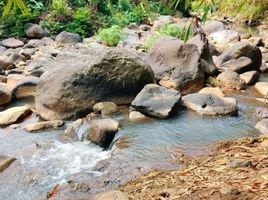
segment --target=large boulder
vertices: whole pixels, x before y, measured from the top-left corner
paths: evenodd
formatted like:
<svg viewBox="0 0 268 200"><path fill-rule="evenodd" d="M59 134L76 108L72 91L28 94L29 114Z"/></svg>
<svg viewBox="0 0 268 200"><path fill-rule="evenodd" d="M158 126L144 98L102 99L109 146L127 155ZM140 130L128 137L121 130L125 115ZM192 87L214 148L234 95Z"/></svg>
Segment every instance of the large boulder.
<svg viewBox="0 0 268 200"><path fill-rule="evenodd" d="M236 115L238 110L237 102L236 99L232 98L219 97L215 95L211 94L208 94L196 93L194 94L190 94L183 97L182 98L183 105L184 105L188 108L195 111L200 114L205 115Z"/></svg>
<svg viewBox="0 0 268 200"><path fill-rule="evenodd" d="M222 72L222 73L218 75L217 79L219 83L220 86L227 89L234 89L238 90L242 89L246 89L247 85L245 81L240 77L238 73L234 72L235 71L227 70L229 71Z"/></svg>
<svg viewBox="0 0 268 200"><path fill-rule="evenodd" d="M175 106L180 102L181 96L179 92L173 89L168 89L164 87L156 85L157 84L149 84L144 87L144 88L136 97L130 106L134 109L146 115L153 116L151 117L165 118L169 117L173 112L175 110Z"/></svg>
<svg viewBox="0 0 268 200"><path fill-rule="evenodd" d="M30 38L39 39L45 36L45 32L42 27L37 24L30 23L26 23L24 26L24 30L27 37Z"/></svg>
<svg viewBox="0 0 268 200"><path fill-rule="evenodd" d="M217 74L218 72L217 68L212 58L212 56L210 52L210 48L208 42L209 41L205 42L202 39L200 34L198 34L187 41L188 44L193 44L197 46L198 48L198 50L201 55L201 61L202 67L203 67L205 72L208 76Z"/></svg>
<svg viewBox="0 0 268 200"><path fill-rule="evenodd" d="M60 33L59 33L56 38L55 40L57 43L64 44L74 44L82 42L82 38L79 34L71 33L64 31Z"/></svg>
<svg viewBox="0 0 268 200"><path fill-rule="evenodd" d="M119 124L117 121L110 119L100 119L98 120L92 120L90 126L90 127L88 130L88 139L92 142L104 148L108 148L111 143L115 135L119 128Z"/></svg>
<svg viewBox="0 0 268 200"><path fill-rule="evenodd" d="M101 102L108 101L113 102L118 105L130 104L135 97L142 89L146 84L154 82L154 78L153 73L149 66L144 63L134 52L119 48L115 48L111 49L107 49L100 53L93 56L86 56L81 58L78 56L69 56L69 61L65 59L65 64L47 72L41 77L41 80L38 84L36 90L36 109L42 118L50 120L55 119L75 118L86 114L93 109L93 105L97 102Z"/></svg>
<svg viewBox="0 0 268 200"><path fill-rule="evenodd" d="M170 88L174 88L180 91L181 94L187 94L192 93L198 91L203 87L205 74L201 64L201 57L197 46L192 44L183 44L183 42L175 38L167 37L163 37L156 41L150 50L149 54L146 58L146 62L151 66L160 84L161 85Z"/></svg>
<svg viewBox="0 0 268 200"><path fill-rule="evenodd" d="M220 67L221 68L224 70L232 70L238 73L241 73L249 71L249 68L250 70L252 64L252 60L250 58L246 57L240 57L237 59L233 59L228 61L221 64Z"/></svg>
<svg viewBox="0 0 268 200"><path fill-rule="evenodd" d="M219 66L223 63L233 59L237 59L241 57L247 57L251 59L252 60L252 64L247 67L247 71L254 70L259 70L262 64L262 55L260 49L257 47L245 42L238 42L236 43L230 47L217 58L216 64Z"/></svg>

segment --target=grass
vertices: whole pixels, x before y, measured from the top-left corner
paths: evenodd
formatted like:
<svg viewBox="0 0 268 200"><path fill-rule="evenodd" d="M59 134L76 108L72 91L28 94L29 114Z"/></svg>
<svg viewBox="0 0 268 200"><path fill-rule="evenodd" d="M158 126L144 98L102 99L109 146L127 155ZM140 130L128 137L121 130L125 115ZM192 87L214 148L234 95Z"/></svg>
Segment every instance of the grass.
<svg viewBox="0 0 268 200"><path fill-rule="evenodd" d="M100 29L97 35L97 39L98 37L102 42L108 46L113 47L111 46L116 46L123 37L123 31L121 27L117 25L115 25L109 28L101 29Z"/></svg>

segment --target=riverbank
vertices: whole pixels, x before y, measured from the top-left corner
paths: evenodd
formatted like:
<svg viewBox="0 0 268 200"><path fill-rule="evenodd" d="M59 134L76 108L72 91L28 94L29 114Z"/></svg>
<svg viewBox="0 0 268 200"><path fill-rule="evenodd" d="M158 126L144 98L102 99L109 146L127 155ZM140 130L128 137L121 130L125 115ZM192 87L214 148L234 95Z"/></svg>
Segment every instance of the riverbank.
<svg viewBox="0 0 268 200"><path fill-rule="evenodd" d="M267 154L268 148L268 136L255 138L244 138L230 141L220 142L215 145L211 154L207 156L187 157L181 155L177 157L178 161L182 164L183 168L173 171L163 171L159 170L153 171L128 184L123 185L120 190L127 194L130 199L174 199L178 200L195 199L209 199L213 200L222 199L226 200L234 199L238 200L255 199L268 199L268 168L267 170L268 160Z"/></svg>

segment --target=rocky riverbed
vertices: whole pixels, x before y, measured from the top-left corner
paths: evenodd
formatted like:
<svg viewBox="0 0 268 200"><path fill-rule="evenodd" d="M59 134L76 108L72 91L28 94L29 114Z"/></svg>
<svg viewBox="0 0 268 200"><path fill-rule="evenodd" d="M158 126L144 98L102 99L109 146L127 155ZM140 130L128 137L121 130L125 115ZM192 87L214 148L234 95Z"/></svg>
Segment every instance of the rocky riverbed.
<svg viewBox="0 0 268 200"><path fill-rule="evenodd" d="M172 169L181 165L174 161L178 152L193 155L205 154L209 152L208 144L218 141L268 133L267 106L268 82L268 30L261 26L260 31L255 35L236 29L222 21L208 21L203 27L207 37L197 34L186 42L169 36L163 36L156 41L147 53L143 47L147 38L152 35L165 23L174 23L180 25L191 22L191 19L180 19L162 15L153 25L132 25L124 30L126 36L118 46L110 48L93 38L81 38L78 34L63 32L54 38L46 37L38 25L27 24L26 31L28 38L20 39L11 38L1 41L0 50L0 139L0 185L5 185L0 191L0 198L23 199L36 199L53 198L64 199L89 198L96 194L119 186L155 168Z"/></svg>

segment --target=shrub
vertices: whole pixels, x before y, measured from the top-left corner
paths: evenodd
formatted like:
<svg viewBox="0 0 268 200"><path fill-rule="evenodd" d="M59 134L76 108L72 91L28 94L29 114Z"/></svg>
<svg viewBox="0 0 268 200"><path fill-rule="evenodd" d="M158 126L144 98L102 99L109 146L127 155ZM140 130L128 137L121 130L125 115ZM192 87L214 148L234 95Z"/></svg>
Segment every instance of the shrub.
<svg viewBox="0 0 268 200"><path fill-rule="evenodd" d="M98 32L97 37L104 43L109 46L116 46L123 37L123 32L121 27L117 25L115 25L109 28L103 29L102 29Z"/></svg>

